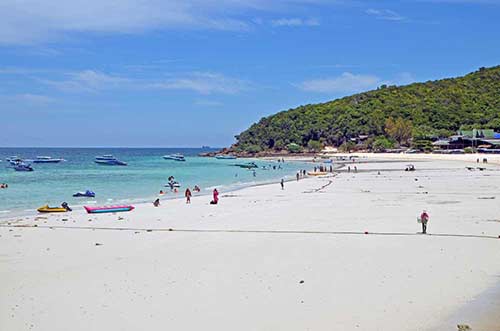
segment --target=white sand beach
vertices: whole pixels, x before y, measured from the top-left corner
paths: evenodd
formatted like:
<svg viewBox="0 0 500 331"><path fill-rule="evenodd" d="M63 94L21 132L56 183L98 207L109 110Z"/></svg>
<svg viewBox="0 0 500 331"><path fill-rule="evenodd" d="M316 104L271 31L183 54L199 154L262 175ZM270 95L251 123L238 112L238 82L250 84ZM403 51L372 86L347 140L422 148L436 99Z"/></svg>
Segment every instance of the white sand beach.
<svg viewBox="0 0 500 331"><path fill-rule="evenodd" d="M341 171L338 175L287 182L283 191L278 184L253 187L221 194L219 206L209 205L210 196L193 197L191 205L186 205L182 199L165 201L156 209L150 204L140 205L131 213L89 215L80 210L68 214L8 219L0 221L0 330L166 330L340 330L456 330L456 324L469 324L473 330L500 330L500 318L485 308L499 307L498 296L484 296L497 287L500 279L500 166L488 162L484 171L465 169L471 162L443 160L412 161L417 171L403 172L406 162L356 163L357 173ZM431 214L427 235L422 235L416 218L424 208Z"/></svg>

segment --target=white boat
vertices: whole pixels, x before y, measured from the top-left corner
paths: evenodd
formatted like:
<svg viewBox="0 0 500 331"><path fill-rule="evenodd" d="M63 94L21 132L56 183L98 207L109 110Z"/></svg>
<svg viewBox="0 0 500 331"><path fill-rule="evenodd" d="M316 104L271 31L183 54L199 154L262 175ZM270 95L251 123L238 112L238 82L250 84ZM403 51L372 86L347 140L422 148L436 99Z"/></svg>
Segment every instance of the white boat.
<svg viewBox="0 0 500 331"><path fill-rule="evenodd" d="M230 154L226 155L216 155L215 157L216 159L225 160L232 160L237 159L237 157L233 155L229 155Z"/></svg>
<svg viewBox="0 0 500 331"><path fill-rule="evenodd" d="M64 161L64 159L60 158L53 158L49 156L37 156L35 160L33 160L33 163L58 163Z"/></svg>
<svg viewBox="0 0 500 331"><path fill-rule="evenodd" d="M128 164L125 162L121 161L117 159L112 155L105 155L101 156L97 156L95 159L95 163L102 165L122 166L126 166Z"/></svg>
<svg viewBox="0 0 500 331"><path fill-rule="evenodd" d="M184 156L181 154L178 153L174 154L165 155L162 157L166 160L184 161L186 161Z"/></svg>

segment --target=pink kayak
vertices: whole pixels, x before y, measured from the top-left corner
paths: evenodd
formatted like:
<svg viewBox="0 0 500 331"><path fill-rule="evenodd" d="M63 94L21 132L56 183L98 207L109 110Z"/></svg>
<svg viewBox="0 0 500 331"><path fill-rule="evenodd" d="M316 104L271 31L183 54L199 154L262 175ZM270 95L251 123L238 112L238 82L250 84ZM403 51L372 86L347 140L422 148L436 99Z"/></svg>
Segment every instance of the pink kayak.
<svg viewBox="0 0 500 331"><path fill-rule="evenodd" d="M131 205L119 205L115 206L84 206L85 210L89 213L108 213L121 212L125 212L133 210L135 207Z"/></svg>

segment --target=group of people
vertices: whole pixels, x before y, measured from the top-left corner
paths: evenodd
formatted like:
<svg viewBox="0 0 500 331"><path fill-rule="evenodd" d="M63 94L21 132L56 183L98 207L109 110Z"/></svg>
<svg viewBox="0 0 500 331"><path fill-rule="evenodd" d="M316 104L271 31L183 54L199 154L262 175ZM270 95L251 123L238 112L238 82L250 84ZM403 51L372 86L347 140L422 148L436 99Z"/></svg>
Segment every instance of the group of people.
<svg viewBox="0 0 500 331"><path fill-rule="evenodd" d="M299 170L296 174L296 178L298 182L299 180L300 179L306 176L306 170Z"/></svg>
<svg viewBox="0 0 500 331"><path fill-rule="evenodd" d="M193 194L189 188L186 188L184 196L185 196L186 200L186 204L190 204L191 202L191 198ZM218 197L219 193L216 187L213 191L213 198L210 203L211 204L218 204L219 199ZM154 200L153 204L156 208L160 205L160 198L158 198ZM196 184L193 189L193 191L197 193L201 191L200 187ZM163 195L164 193L161 189L160 191L160 195Z"/></svg>
<svg viewBox="0 0 500 331"><path fill-rule="evenodd" d="M8 188L8 184L6 183L1 183L0 185L0 189L4 189Z"/></svg>

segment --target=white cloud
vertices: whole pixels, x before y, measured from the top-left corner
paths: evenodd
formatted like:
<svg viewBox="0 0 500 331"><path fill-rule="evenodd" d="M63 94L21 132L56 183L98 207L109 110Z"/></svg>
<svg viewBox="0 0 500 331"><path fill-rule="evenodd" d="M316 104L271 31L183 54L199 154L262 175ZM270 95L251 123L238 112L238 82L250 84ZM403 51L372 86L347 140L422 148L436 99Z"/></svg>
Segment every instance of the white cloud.
<svg viewBox="0 0 500 331"><path fill-rule="evenodd" d="M58 80L38 79L42 83L56 88L64 92L96 92L117 89L142 90L154 89L159 90L188 90L206 95L218 93L227 94L236 94L250 88L250 83L241 79L229 77L219 73L207 72L194 72L182 74L168 79L158 78L133 78L120 75L104 73L96 70L82 70L84 71L65 73L63 79Z"/></svg>
<svg viewBox="0 0 500 331"><path fill-rule="evenodd" d="M358 92L370 89L376 88L381 81L377 76L369 75L358 75L346 72L337 77L308 80L301 83L299 86L304 91L324 93L345 93Z"/></svg>
<svg viewBox="0 0 500 331"><path fill-rule="evenodd" d="M181 77L175 78L164 81L151 84L148 86L151 88L170 90L189 90L206 95L215 93L230 94L236 94L250 88L250 84L244 80L228 77L219 73L203 72L194 72Z"/></svg>
<svg viewBox="0 0 500 331"><path fill-rule="evenodd" d="M53 98L43 95L26 93L24 94L19 94L14 96L15 100L23 101L32 104L46 104L51 103L55 101Z"/></svg>
<svg viewBox="0 0 500 331"><path fill-rule="evenodd" d="M366 14L371 15L378 19L384 20L395 21L401 21L407 19L403 16L402 16L396 12L388 9L367 9L365 12Z"/></svg>
<svg viewBox="0 0 500 331"><path fill-rule="evenodd" d="M197 100L193 103L197 106L208 107L218 107L223 105L223 103L218 101L210 100Z"/></svg>
<svg viewBox="0 0 500 331"><path fill-rule="evenodd" d="M319 26L320 24L319 20L312 18L308 19L296 18L281 18L279 19L271 20L271 25L272 25L276 27L281 27L285 26L289 27L308 26Z"/></svg>
<svg viewBox="0 0 500 331"><path fill-rule="evenodd" d="M92 70L86 70L77 72L65 74L70 78L62 80L42 80L42 82L46 84L67 92L95 92L100 90L109 89L120 87L123 87L128 84L132 84L132 79L122 77L115 75L111 75Z"/></svg>
<svg viewBox="0 0 500 331"><path fill-rule="evenodd" d="M260 0L118 0L111 1L95 0L26 0L22 1L14 0L1 0L0 5L0 44L37 44L69 37L73 33L89 32L100 33L139 33L151 30L157 30L170 28L181 29L247 30L251 28L252 24L242 18L242 13L273 12L288 12L299 5L321 4L322 0L276 0L272 1ZM305 24L314 25L314 20L305 20Z"/></svg>
<svg viewBox="0 0 500 331"><path fill-rule="evenodd" d="M344 72L340 76L327 78L307 80L299 84L298 87L304 91L322 93L355 93L375 89L383 84L388 85L405 85L415 81L414 77L409 73L399 73L393 80L383 80L377 76L373 75L353 74L348 72Z"/></svg>

